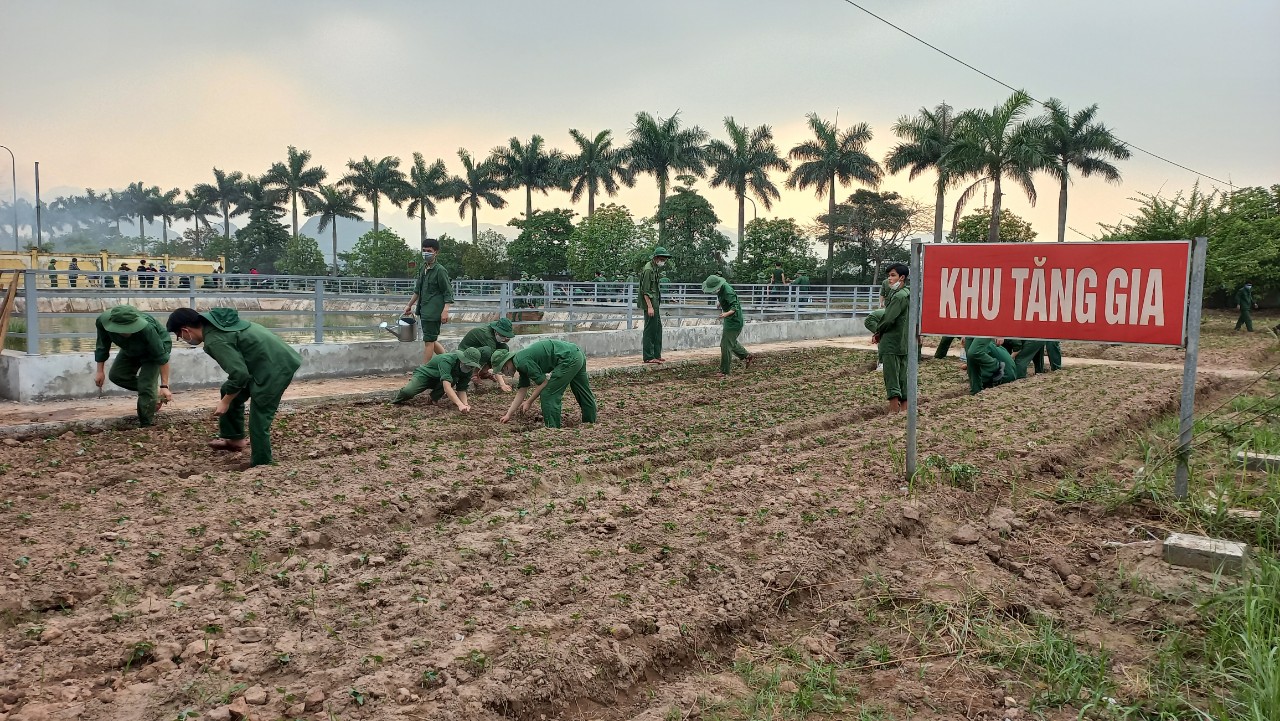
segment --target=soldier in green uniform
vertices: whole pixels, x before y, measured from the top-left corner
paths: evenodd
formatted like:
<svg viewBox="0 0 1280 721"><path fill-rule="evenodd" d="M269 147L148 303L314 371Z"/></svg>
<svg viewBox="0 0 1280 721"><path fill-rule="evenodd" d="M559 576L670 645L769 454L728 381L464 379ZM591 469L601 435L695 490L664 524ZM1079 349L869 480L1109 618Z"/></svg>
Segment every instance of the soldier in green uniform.
<svg viewBox="0 0 1280 721"><path fill-rule="evenodd" d="M1045 348L1049 363L1049 368L1052 372L1062 369L1062 357L1059 341L1046 341Z"/></svg>
<svg viewBox="0 0 1280 721"><path fill-rule="evenodd" d="M585 353L573 343L545 338L513 354L505 350L494 351L491 361L494 371L509 376L520 374L515 397L501 421L507 424L517 413L529 410L534 400L539 400L545 426L549 428L560 428L562 419L562 399L566 388L571 390L580 407L584 423L594 423L597 418L597 402L590 388Z"/></svg>
<svg viewBox="0 0 1280 721"><path fill-rule="evenodd" d="M1018 349L1013 355L1017 378L1026 378L1028 367L1034 368L1036 375L1042 375L1045 371L1044 357L1048 342L1036 340L1021 340Z"/></svg>
<svg viewBox="0 0 1280 721"><path fill-rule="evenodd" d="M1235 303L1238 307L1240 312L1237 322L1235 326L1235 331L1239 331L1242 325L1245 327L1248 332L1254 332L1251 313L1257 306L1254 302L1252 290L1252 283L1247 280L1237 292L1235 296Z"/></svg>
<svg viewBox="0 0 1280 721"><path fill-rule="evenodd" d="M1017 378L1013 357L992 338L979 337L966 339L966 369L969 379L971 394L976 394L984 389L1011 382Z"/></svg>
<svg viewBox="0 0 1280 721"><path fill-rule="evenodd" d="M744 326L744 316L740 302L735 292L723 277L712 274L704 282L702 288L705 293L716 295L721 310L720 317L722 321L721 359L718 377L725 378L730 374L732 360L735 356L743 361L749 370L754 358L737 340Z"/></svg>
<svg viewBox="0 0 1280 721"><path fill-rule="evenodd" d="M515 335L514 327L510 320L504 317L483 326L477 326L466 333L458 346L458 350L465 350L469 348L476 348L483 352L487 349L489 353L485 353L484 362L474 379L496 379L503 392L510 392L511 388L500 374L496 376L487 368L489 357L492 352L501 349L509 349L508 343Z"/></svg>
<svg viewBox="0 0 1280 721"><path fill-rule="evenodd" d="M482 351L475 347L454 352L435 355L432 360L414 370L410 382L396 392L391 404L402 404L427 390L431 390L430 402L434 403L446 395L459 412L465 413L470 411L467 392L472 375L482 364Z"/></svg>
<svg viewBox="0 0 1280 721"><path fill-rule="evenodd" d="M422 242L423 265L416 279L413 295L404 309L406 315L416 310L423 335L424 349L424 364L430 361L434 354L445 352L438 340L441 324L449 322L449 309L454 302L451 282L447 270L435 260L440 248L438 239L428 238Z"/></svg>
<svg viewBox="0 0 1280 721"><path fill-rule="evenodd" d="M49 275L49 286L52 288L57 288L59 284L57 275ZM57 269L56 259L51 257L46 270L52 271L56 271Z"/></svg>
<svg viewBox="0 0 1280 721"><path fill-rule="evenodd" d="M662 350L661 296L660 273L670 256L664 247L657 247L653 253L651 259L643 268L640 275L637 302L644 315L642 338L642 354L644 363L663 363Z"/></svg>
<svg viewBox="0 0 1280 721"><path fill-rule="evenodd" d="M216 450L236 451L245 448L244 404L250 399L248 443L252 446L251 466L264 465L273 463L270 435L270 429L282 396L301 364L301 357L297 351L265 327L240 319L235 309L218 307L200 314L191 308L181 308L170 314L166 326L168 330L193 346L203 343L205 351L229 376L220 388L221 398L214 412L219 419L219 437L208 445Z"/></svg>
<svg viewBox="0 0 1280 721"><path fill-rule="evenodd" d="M113 344L119 348L116 359L111 368L109 378L113 384L138 393L137 414L140 427L153 426L156 413L162 405L173 400L169 387L169 365L172 342L168 333L155 318L128 305L118 305L99 315L95 322L97 337L95 351L96 370L94 382L101 389L107 377L105 367Z"/></svg>
<svg viewBox="0 0 1280 721"><path fill-rule="evenodd" d="M887 278L891 292L876 332L873 337L879 348L879 354L883 369L884 384L890 412L906 410L907 336L909 313L910 292L906 282L909 270L905 264L897 263L890 267Z"/></svg>

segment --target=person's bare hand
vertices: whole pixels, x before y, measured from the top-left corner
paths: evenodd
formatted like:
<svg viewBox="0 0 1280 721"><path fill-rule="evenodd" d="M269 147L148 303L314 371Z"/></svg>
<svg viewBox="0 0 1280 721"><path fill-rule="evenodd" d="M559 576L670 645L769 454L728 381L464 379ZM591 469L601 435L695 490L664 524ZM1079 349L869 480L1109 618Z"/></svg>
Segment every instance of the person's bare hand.
<svg viewBox="0 0 1280 721"><path fill-rule="evenodd" d="M213 412L214 417L220 417L226 414L229 410L230 402L224 398L225 399L219 402Z"/></svg>
<svg viewBox="0 0 1280 721"><path fill-rule="evenodd" d="M500 418L500 422L505 424L511 422L511 414L507 413Z"/></svg>
<svg viewBox="0 0 1280 721"><path fill-rule="evenodd" d="M102 370L98 370L95 374L94 381L96 386L100 388L103 387L105 380L105 372Z"/></svg>
<svg viewBox="0 0 1280 721"><path fill-rule="evenodd" d="M173 398L172 392L167 388L160 388L159 393L161 400L161 404L172 402Z"/></svg>
<svg viewBox="0 0 1280 721"><path fill-rule="evenodd" d="M449 314L447 311L443 311L440 317L440 323L445 324L449 322Z"/></svg>
<svg viewBox="0 0 1280 721"><path fill-rule="evenodd" d="M653 317L655 314L655 310L651 307L647 309L647 313L646 313L648 317Z"/></svg>

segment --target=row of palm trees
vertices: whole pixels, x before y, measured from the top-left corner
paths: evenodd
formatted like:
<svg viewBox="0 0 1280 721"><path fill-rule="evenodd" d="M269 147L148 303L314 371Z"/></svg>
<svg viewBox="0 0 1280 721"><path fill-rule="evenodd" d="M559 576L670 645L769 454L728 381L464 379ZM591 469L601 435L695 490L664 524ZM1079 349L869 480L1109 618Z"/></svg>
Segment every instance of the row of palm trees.
<svg viewBox="0 0 1280 721"><path fill-rule="evenodd" d="M419 220L421 237L426 238L426 221L444 201L456 202L461 220L470 217L474 241L482 208L501 209L507 204L501 192L524 189L526 218L533 214L533 194L564 190L575 203L586 197L590 216L601 193L611 197L642 175L651 175L657 185L659 233L664 233L662 212L673 175L709 176L710 186L731 189L737 200L738 238L743 237L747 198L755 197L768 209L781 197L771 173L787 173L784 184L788 189L810 190L829 203L828 218L834 226L837 190L855 183L877 188L887 173L908 170L911 179L930 171L936 173L935 237L941 240L946 191L964 185L955 209L956 218L978 189L990 183L993 195L989 240L996 241L1004 186L1013 182L1035 203L1034 173L1045 172L1060 183L1058 241L1065 237L1068 184L1074 174L1119 182L1120 173L1110 161L1129 158L1129 151L1096 117L1096 104L1072 115L1061 101L1049 100L1040 115L1029 115L1034 101L1019 91L996 108L956 111L945 103L899 119L892 129L899 140L881 164L866 151L874 134L865 122L842 129L812 113L807 118L812 137L793 146L784 158L767 124L752 128L726 117L724 139L711 139L706 129L682 125L679 111L665 118L637 112L626 144L615 148L612 131L569 131L575 151L568 153L549 147L540 134L525 141L514 137L481 160L464 148L457 151L463 172L453 176L442 159L429 163L416 151L406 173L396 156L347 161L347 172L331 185L327 169L312 163L312 153L289 146L286 158L258 177L214 168L212 183L201 183L185 193L133 182L126 190L57 199L50 207L87 208L118 226L121 219L137 218L141 238L144 223L160 219L167 244L167 225L173 218L190 220L211 230L210 217L221 217L223 235L230 234L230 218L259 211L281 216L290 211L294 236L299 232L299 209L320 219L320 232L333 225L333 253L336 260L336 219L361 219L367 202L377 231L383 201L406 208L408 215ZM834 254L835 231L828 232L828 261Z"/></svg>

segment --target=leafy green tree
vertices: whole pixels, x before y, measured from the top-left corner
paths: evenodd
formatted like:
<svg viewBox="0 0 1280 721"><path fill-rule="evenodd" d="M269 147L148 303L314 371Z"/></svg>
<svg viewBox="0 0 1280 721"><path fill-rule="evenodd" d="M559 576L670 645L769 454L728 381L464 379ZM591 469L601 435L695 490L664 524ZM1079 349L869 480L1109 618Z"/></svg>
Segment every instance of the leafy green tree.
<svg viewBox="0 0 1280 721"><path fill-rule="evenodd" d="M262 178L251 176L247 176L241 184L239 200L235 208L231 213L232 218L240 215L265 214L270 216L274 219L278 219L284 216L285 212L282 207L286 200L286 194L284 190L269 185L263 182Z"/></svg>
<svg viewBox="0 0 1280 721"><path fill-rule="evenodd" d="M573 223L574 211L566 209L557 209L549 211L535 211L529 219L513 218L508 224L520 229L520 234L508 245L507 252L514 273L537 278L546 278L563 275L568 269L567 252L568 244L574 229Z"/></svg>
<svg viewBox="0 0 1280 721"><path fill-rule="evenodd" d="M352 275L377 278L399 278L410 277L412 270L420 260L420 254L409 247L403 239L390 229L368 231L358 240L351 252L343 256L347 263L347 270Z"/></svg>
<svg viewBox="0 0 1280 721"><path fill-rule="evenodd" d="M794 219L761 219L751 220L745 227L744 238L740 246L740 257L733 269L734 280L750 283L762 274L768 275L775 262L781 262L789 277L794 277L801 270L810 271L817 266L817 260L812 253L810 239Z"/></svg>
<svg viewBox="0 0 1280 721"><path fill-rule="evenodd" d="M656 231L651 224L636 224L629 210L625 207L610 203L597 208L594 215L581 219L569 239L567 254L569 270L574 278L581 281L590 280L598 270L612 278L625 279L637 274L656 244Z"/></svg>
<svg viewBox="0 0 1280 721"><path fill-rule="evenodd" d="M807 116L814 138L797 144L790 152L790 159L797 162L786 183L787 188L802 189L812 188L818 198L828 197L829 205L828 216L833 220L826 239L828 249L826 282L831 283L836 239L834 224L836 205L835 195L838 187L857 181L874 188L878 186L883 175L880 165L864 151L873 134L867 123L858 123L840 133L835 124L824 121L814 112Z"/></svg>
<svg viewBox="0 0 1280 721"><path fill-rule="evenodd" d="M316 240L308 236L302 235L296 235L289 238L285 245L283 255L276 264L276 270L281 273L291 275L315 276L324 275L327 270L326 262Z"/></svg>
<svg viewBox="0 0 1280 721"><path fill-rule="evenodd" d="M236 171L228 173L213 167L214 180L212 184L199 184L194 187L192 192L200 196L220 209L223 219L223 236L230 237L229 223L232 208L240 202L243 193L242 186L244 179L243 173Z"/></svg>
<svg viewBox="0 0 1280 721"><path fill-rule="evenodd" d="M486 229L479 233L476 241L467 245L463 252L462 258L464 277L475 279L506 279L510 274L510 263L507 256L507 238L497 231Z"/></svg>
<svg viewBox="0 0 1280 721"><path fill-rule="evenodd" d="M1099 107L1094 104L1072 115L1062 101L1052 98L1045 103L1047 120L1044 130L1044 154L1050 159L1044 170L1060 182L1057 242L1064 242L1067 223L1068 188L1072 170L1078 171L1081 177L1101 176L1106 181L1117 184L1121 181L1120 171L1108 160L1127 160L1131 155L1129 149L1113 135L1105 125L1094 121Z"/></svg>
<svg viewBox="0 0 1280 721"><path fill-rule="evenodd" d="M403 172L399 169L400 159L389 155L375 161L366 155L361 161L349 160L347 164L349 171L337 184L352 189L358 197L371 204L374 231L380 230L379 213L379 202L384 195L389 201L398 207L402 205L407 186L407 182Z"/></svg>
<svg viewBox="0 0 1280 721"><path fill-rule="evenodd" d="M779 155L770 127L763 124L752 130L737 124L731 116L723 119L729 141L711 140L706 149L706 160L714 171L709 184L713 187L727 187L732 189L738 202L738 261L742 259L745 228L745 204L748 191L760 200L766 209L771 209L773 200L781 198L778 189L769 177L769 171L776 170L785 172L790 169L789 163Z"/></svg>
<svg viewBox="0 0 1280 721"><path fill-rule="evenodd" d="M906 198L895 192L881 192L858 189L843 203L837 205L835 219L819 216L817 223L828 228L834 227L836 235L836 253L831 272L850 278L858 278L860 283L879 283L880 273L888 262L896 262L907 250L907 239L928 229L927 208L913 198Z"/></svg>
<svg viewBox="0 0 1280 721"><path fill-rule="evenodd" d="M329 226L332 231L332 270L334 275L338 275L338 262L336 221L340 218L355 220L362 220L363 208L359 206L354 191L346 190L333 185L321 185L312 197L304 197L304 201L307 205L307 211L310 215L319 216L318 232L322 232Z"/></svg>
<svg viewBox="0 0 1280 721"><path fill-rule="evenodd" d="M456 182L451 178L443 161L438 159L428 166L422 153L414 152L414 163L404 190L404 199L408 202L407 213L410 218L418 218L420 222L420 244L427 240L426 226L426 215L435 216L437 209L435 202L456 196L457 189Z"/></svg>
<svg viewBox="0 0 1280 721"><path fill-rule="evenodd" d="M988 209L981 209L961 219L954 227L952 237L953 242L971 243L989 241L992 211ZM998 235L1000 242L1031 242L1038 235L1028 222L1007 209L1002 209L1000 215Z"/></svg>
<svg viewBox="0 0 1280 721"><path fill-rule="evenodd" d="M990 181L992 185L992 210L987 240L994 242L1000 240L998 219L1001 215L1004 180L1012 181L1023 189L1032 206L1037 198L1032 176L1034 172L1045 168L1049 161L1044 151L1045 121L1041 118L1023 119L1033 101L1025 92L1017 91L1002 104L990 110L976 109L966 111L958 117L957 140L948 163L952 173L978 177L961 195L956 208L956 219L982 183Z"/></svg>
<svg viewBox="0 0 1280 721"><path fill-rule="evenodd" d="M892 128L901 141L888 154L885 161L885 169L894 174L909 168L909 179L913 180L925 171L934 170L937 175L935 185L936 198L933 231L934 242L942 242L945 211L945 190L954 183L955 177L948 166L947 160L955 145L957 136L957 118L950 104L942 103L933 109L921 108L919 114L913 117L901 116Z"/></svg>
<svg viewBox="0 0 1280 721"><path fill-rule="evenodd" d="M464 169L464 174L454 180L456 194L453 198L459 202L459 218L466 219L468 209L471 215L472 235L472 243L478 239L478 212L482 203L494 209L502 209L508 202L497 193L503 189L500 171L492 158L477 164L467 150L459 149L458 154Z"/></svg>
<svg viewBox="0 0 1280 721"><path fill-rule="evenodd" d="M276 213L263 209L250 210L250 218L246 227L236 231L233 256L243 272L255 268L261 273L270 274L276 272L276 264L284 254L286 244L291 236L288 229L277 221Z"/></svg>
<svg viewBox="0 0 1280 721"><path fill-rule="evenodd" d="M463 260L467 247L471 244L462 242L447 233L441 233L437 239L440 245L440 249L435 261L442 266L448 273L450 278L462 278L465 274Z"/></svg>
<svg viewBox="0 0 1280 721"><path fill-rule="evenodd" d="M287 149L287 161L274 163L261 180L264 185L282 190L286 199L291 203L293 235L298 237L299 231L298 212L299 196L305 202L309 199L315 199L316 191L327 177L327 171L321 166L307 167L313 155L308 151L299 151L291 144Z"/></svg>
<svg viewBox="0 0 1280 721"><path fill-rule="evenodd" d="M657 218L660 225L665 224L667 233L664 245L673 254L666 276L675 282L698 283L711 274L724 272L725 262L730 246L729 238L717 229L719 219L710 203L693 188L694 176L682 175L677 178L685 184L676 187Z"/></svg>
<svg viewBox="0 0 1280 721"><path fill-rule="evenodd" d="M561 184L564 155L558 150L546 150L543 137L535 133L527 144L515 137L511 138L507 146L497 146L491 153L499 180L505 188L524 188L526 197L526 219L532 218L532 194L535 189L546 195L550 189L557 187Z"/></svg>
<svg viewBox="0 0 1280 721"><path fill-rule="evenodd" d="M671 174L686 172L702 177L706 169L703 145L709 136L701 127L681 128L678 110L667 118L656 117L646 112L637 113L630 134L631 141L624 151L628 172L632 175L647 173L653 175L658 186L659 200L655 217L660 216L665 205ZM663 225L659 220L659 239L665 238Z"/></svg>
<svg viewBox="0 0 1280 721"><path fill-rule="evenodd" d="M617 194L620 185L634 187L634 177L627 167L623 151L612 148L612 130L603 130L591 137L571 128L570 134L578 148L578 153L566 159L564 167L564 179L568 182L572 202L578 203L585 191L587 196L589 217L594 214L596 195L602 191L611 197Z"/></svg>

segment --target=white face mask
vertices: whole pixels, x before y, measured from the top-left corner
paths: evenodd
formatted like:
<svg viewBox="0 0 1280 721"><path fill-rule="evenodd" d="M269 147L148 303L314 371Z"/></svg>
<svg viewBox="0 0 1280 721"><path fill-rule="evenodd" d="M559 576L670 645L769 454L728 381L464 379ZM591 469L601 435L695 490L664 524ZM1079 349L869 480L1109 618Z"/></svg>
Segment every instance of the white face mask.
<svg viewBox="0 0 1280 721"><path fill-rule="evenodd" d="M655 266L657 267L661 267L665 266L666 262L667 261L659 259L654 261Z"/></svg>
<svg viewBox="0 0 1280 721"><path fill-rule="evenodd" d="M903 285L902 280L897 282L891 282L889 286L893 289L900 289Z"/></svg>

